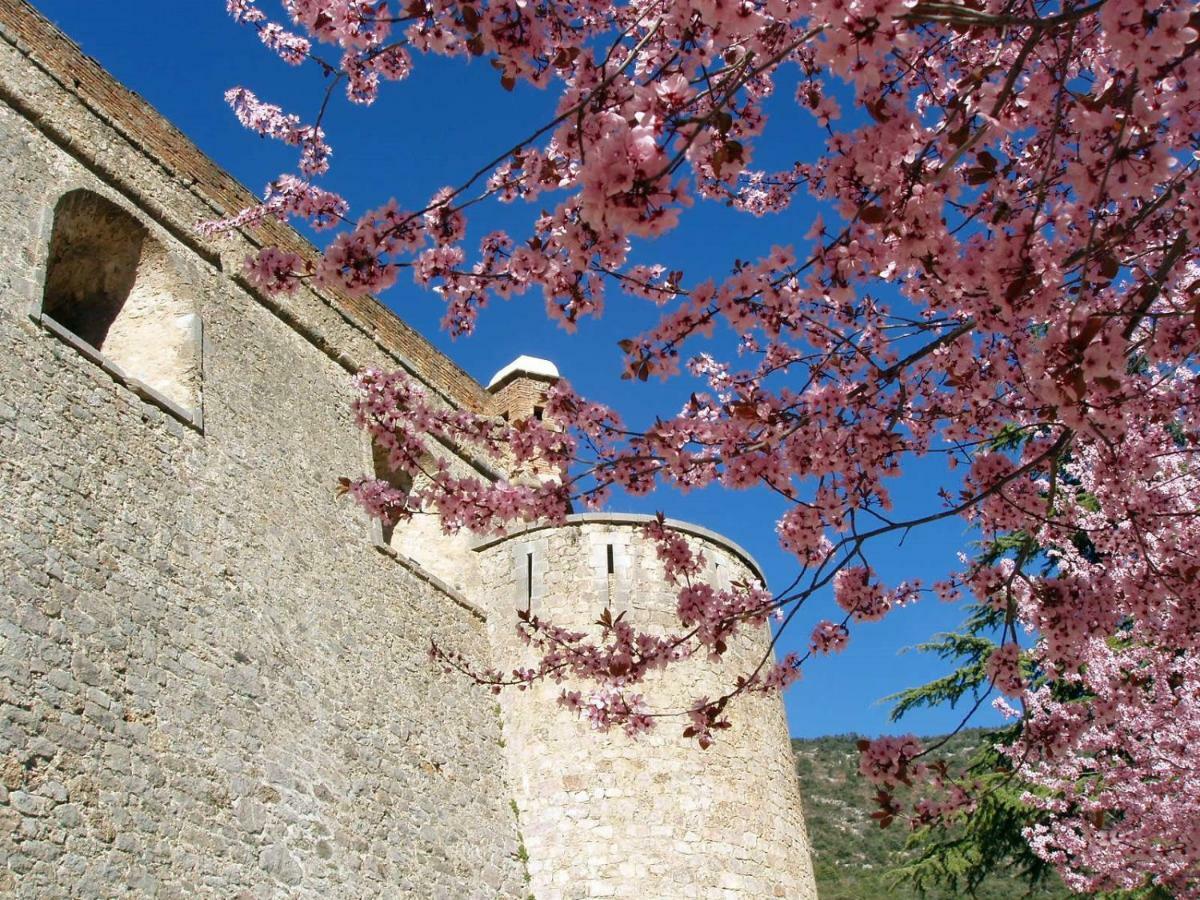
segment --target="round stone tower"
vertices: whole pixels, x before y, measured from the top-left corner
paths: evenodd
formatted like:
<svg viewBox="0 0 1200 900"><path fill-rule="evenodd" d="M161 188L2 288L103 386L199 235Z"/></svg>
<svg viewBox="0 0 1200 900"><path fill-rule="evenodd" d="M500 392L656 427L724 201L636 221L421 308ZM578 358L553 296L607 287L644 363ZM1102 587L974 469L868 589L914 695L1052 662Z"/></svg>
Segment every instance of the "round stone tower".
<svg viewBox="0 0 1200 900"><path fill-rule="evenodd" d="M682 735L687 719L665 718L652 733L632 739L619 732L595 732L576 714L555 703L562 686L549 683L501 695L506 746L533 896L540 900L592 897L683 898L816 898L799 791L780 698L749 695L734 702L728 711L732 724L707 751ZM534 527L476 545L481 602L486 604L496 664L506 670L529 661L528 650L515 635L515 610L528 607L558 625L588 632L604 607L627 614L636 627L648 630L676 629L675 592L642 528L649 516L573 515L562 526ZM765 628L743 630L719 664L700 658L677 664L643 687L652 707L680 709L702 696L717 697L740 673L751 671L770 639ZM668 521L707 559L707 581L722 587L740 579L762 579L757 566L744 550L703 528Z"/></svg>

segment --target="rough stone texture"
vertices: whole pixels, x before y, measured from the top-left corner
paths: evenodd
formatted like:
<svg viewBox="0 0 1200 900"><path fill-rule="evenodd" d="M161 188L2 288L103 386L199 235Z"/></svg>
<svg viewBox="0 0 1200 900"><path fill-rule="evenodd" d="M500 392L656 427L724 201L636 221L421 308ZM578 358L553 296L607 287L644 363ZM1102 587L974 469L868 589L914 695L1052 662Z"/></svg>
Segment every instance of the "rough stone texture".
<svg viewBox="0 0 1200 900"><path fill-rule="evenodd" d="M686 720L668 720L653 732L634 741L619 733L594 733L573 713L554 704L561 685L545 684L503 697L506 742L534 895L540 900L583 897L816 898L801 805L781 702L777 697L746 697L729 708L733 726L706 752L681 735ZM583 515L560 527L540 529L479 545L481 597L489 616L497 662L509 669L530 660L511 628L512 610L530 605L534 612L572 630L593 631L599 609L623 612L640 628L667 633L674 623L675 590L667 583L652 542L642 536L639 525ZM765 628L746 631L731 646L721 666L690 659L648 684L644 694L654 710L680 710L700 696L718 696L739 673L751 671L769 644ZM708 558L707 581L718 586L758 577L729 545L692 535L688 542Z"/></svg>
<svg viewBox="0 0 1200 900"><path fill-rule="evenodd" d="M651 550L628 524L597 522L519 534L475 551L467 537L445 537L428 518L387 535L334 495L335 477L373 471L373 454L351 421L349 373L363 366L405 367L449 406L521 417L538 406L546 380L517 378L489 393L374 300L303 290L283 300L260 296L239 275L241 260L264 242L312 253L299 236L275 222L215 244L199 240L192 225L250 203L252 197L134 95L117 84L22 0L0 0L0 499L0 895L24 897L524 897L757 897L813 895L803 826L780 704L760 699L738 707L733 739L703 755L670 728L642 743L594 735L536 694L514 694L502 712L489 696L429 665L429 634L475 659L513 663L511 609L524 601L524 553L535 557L534 597L566 621L588 622L605 603L667 626L672 600ZM97 336L55 302L87 300L89 261L56 271L51 259L56 209L64 197L131 221L140 248L108 257L110 287L136 321ZM717 690L719 672L701 664L659 688L669 703ZM465 450L439 450L457 473L532 478ZM724 579L746 575L744 559L718 539L697 534ZM731 653L735 664L763 645L763 635L751 635ZM95 252L79 229L65 247ZM608 579L605 553L611 542L616 572Z"/></svg>
<svg viewBox="0 0 1200 900"><path fill-rule="evenodd" d="M507 421L516 421L534 416L537 409L545 403L545 391L556 379L530 375L523 373L515 373L487 390L492 395L489 412L494 415L502 415Z"/></svg>
<svg viewBox="0 0 1200 900"><path fill-rule="evenodd" d="M376 550L366 520L333 492L336 476L367 471L370 453L351 420L346 366L328 348L335 343L361 363L396 364L370 335L347 322L327 299L304 293L290 300L291 322L276 313L178 237L206 212L196 195L80 104L15 48L8 20L1 17L0 86L23 107L0 103L0 260L0 656L0 895L26 897L525 897L494 700L427 663L429 632L479 657L488 654L484 622L418 570ZM104 369L29 316L41 307L54 210L60 196L80 188L105 198L137 220L175 269L173 290L190 298L204 323L204 431L189 427L117 381ZM221 252L236 261L250 248L240 239ZM129 198L152 196L163 205L152 214ZM47 134L71 135L69 153Z"/></svg>

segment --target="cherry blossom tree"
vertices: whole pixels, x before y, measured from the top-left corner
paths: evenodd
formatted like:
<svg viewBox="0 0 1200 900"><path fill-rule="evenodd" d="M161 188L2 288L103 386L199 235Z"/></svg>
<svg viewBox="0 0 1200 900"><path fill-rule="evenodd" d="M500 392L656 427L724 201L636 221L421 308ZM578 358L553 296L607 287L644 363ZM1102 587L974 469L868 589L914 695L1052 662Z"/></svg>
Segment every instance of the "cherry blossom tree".
<svg viewBox="0 0 1200 900"><path fill-rule="evenodd" d="M627 428L616 412L558 383L541 420L509 423L446 408L401 373L362 372L356 412L397 470L427 476L407 495L365 478L344 485L369 511L389 521L435 510L448 530L496 531L516 521L561 520L573 504L600 505L615 487L639 495L660 486L767 486L790 504L775 525L781 545L796 558L796 579L776 595L750 584L718 589L700 580L700 560L661 523L649 529L678 592L678 629L665 636L611 614L595 637L522 613L517 626L540 660L532 669L493 673L435 647L441 661L496 687L568 675L589 685L590 697L564 689L562 700L603 728L675 727L638 694L646 674L695 653L722 654L735 631L834 598L805 655L765 659L718 698L699 698L686 713L686 733L707 747L728 724L724 710L744 692L778 690L795 679L808 656L840 651L860 625L925 596L974 604L994 627L973 644L973 710L991 698L1020 726L1004 753L1040 818L1024 834L1031 849L1081 891L1159 885L1182 896L1200 896L1200 596L1200 379L1200 190L1200 10L1189 0L284 0L228 0L229 11L286 64L318 66L328 79L319 117L308 122L237 87L227 98L244 126L297 148L297 169L271 183L261 204L206 228L209 233L292 216L333 235L315 263L268 247L247 262L249 277L266 291L288 292L307 280L355 293L385 290L404 274L444 299L449 332L467 335L489 298L541 292L548 315L570 330L602 312L608 291L625 292L660 307L658 324L621 344L628 379L690 375L708 387L643 431ZM502 91L523 81L555 92L555 117L455 185L431 189L424 209L402 209L393 201L352 217L347 202L320 184L332 160L322 115L341 89L352 103L369 105L388 82L411 77L425 54L487 59ZM672 264L632 264L697 203L719 202L756 217L785 209L802 195L822 209L802 238L730 266L726 278L692 283ZM865 743L860 770L881 787L881 818L927 822L971 814L991 790L907 736ZM884 584L869 560L878 541L954 515L971 523L983 546L937 584ZM787 136L771 132L763 103L784 84L826 137L789 169L754 168L755 147ZM428 464L427 444L441 437L559 475L491 483ZM890 487L915 457L944 459L946 486L922 509L894 509ZM544 209L528 234L467 234L472 205L536 201ZM739 350L727 360L702 353L698 340L717 329L736 335ZM894 804L889 788L917 781L925 794L911 809Z"/></svg>

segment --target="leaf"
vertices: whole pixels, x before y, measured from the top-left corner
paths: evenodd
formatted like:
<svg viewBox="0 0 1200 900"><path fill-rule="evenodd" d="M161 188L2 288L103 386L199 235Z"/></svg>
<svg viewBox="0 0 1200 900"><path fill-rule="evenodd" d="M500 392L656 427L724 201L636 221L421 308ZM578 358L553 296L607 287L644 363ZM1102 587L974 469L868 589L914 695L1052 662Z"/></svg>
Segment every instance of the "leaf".
<svg viewBox="0 0 1200 900"><path fill-rule="evenodd" d="M758 421L759 417L757 407L754 403L746 401L738 401L728 405L728 412L731 418L738 421Z"/></svg>
<svg viewBox="0 0 1200 900"><path fill-rule="evenodd" d="M740 142L733 140L727 140L714 152L711 161L715 173L719 178L725 165L732 162L741 162L744 158L744 148Z"/></svg>
<svg viewBox="0 0 1200 900"><path fill-rule="evenodd" d="M1023 295L1035 289L1041 285L1041 277L1033 274L1026 274L1015 279L1009 285L1005 293L1005 297L1010 303L1014 302Z"/></svg>
<svg viewBox="0 0 1200 900"><path fill-rule="evenodd" d="M507 91L511 91L515 88L515 77L506 74L502 76L500 82L502 87Z"/></svg>
<svg viewBox="0 0 1200 900"><path fill-rule="evenodd" d="M877 101L866 105L868 113L877 121L881 123L885 123L890 120L891 116L886 113L887 107L885 98L880 97Z"/></svg>
<svg viewBox="0 0 1200 900"><path fill-rule="evenodd" d="M572 65L580 53L579 48L573 47L564 47L559 49L554 58L552 64L555 68L564 69Z"/></svg>
<svg viewBox="0 0 1200 900"><path fill-rule="evenodd" d="M880 206L875 205L864 208L860 214L860 219L869 224L877 224L885 220L887 216L886 211Z"/></svg>
<svg viewBox="0 0 1200 900"><path fill-rule="evenodd" d="M1116 257L1110 253L1102 257L1100 261L1100 274L1106 279L1110 280L1114 278L1120 270L1120 264Z"/></svg>
<svg viewBox="0 0 1200 900"><path fill-rule="evenodd" d="M1082 353L1092 342L1094 338L1100 331L1103 327L1105 323L1105 318L1098 315L1094 315L1089 317L1087 321L1078 334L1071 339L1071 345L1077 352Z"/></svg>

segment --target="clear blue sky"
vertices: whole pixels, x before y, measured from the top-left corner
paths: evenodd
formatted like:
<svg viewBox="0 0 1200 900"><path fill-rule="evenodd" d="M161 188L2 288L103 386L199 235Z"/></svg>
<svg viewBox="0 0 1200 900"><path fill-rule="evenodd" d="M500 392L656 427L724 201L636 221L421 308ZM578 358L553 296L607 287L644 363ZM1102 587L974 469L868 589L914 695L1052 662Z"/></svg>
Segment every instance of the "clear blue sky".
<svg viewBox="0 0 1200 900"><path fill-rule="evenodd" d="M254 190L294 164L293 152L242 130L222 100L225 89L240 84L310 120L320 102L320 80L314 71L288 68L262 48L251 31L235 26L224 13L224 0L121 0L117 3L76 0L34 0L34 4L127 86L141 94L221 165ZM373 109L335 101L326 126L335 151L329 184L361 211L394 196L404 208L420 208L437 188L457 182L548 119L554 96L527 88L505 93L488 63L419 58L412 79L387 88ZM404 280L381 299L482 382L522 352L551 358L584 394L614 405L633 423L676 411L693 386L684 383L642 384L620 381L619 339L634 335L652 321L656 311L646 302L611 293L606 317L570 336L546 321L539 294L497 303L484 312L476 337L453 342L438 329L441 302ZM792 733L801 737L853 731L937 733L955 726L959 711L912 714L898 727L888 722L882 696L943 673L939 662L902 649L959 622L961 610L930 599L893 613L881 623L858 626L844 654L814 661L786 697ZM782 215L757 220L713 204L699 204L676 232L637 255L684 270L688 280L722 276L734 259L756 258L774 243L802 245L814 208L803 204ZM664 512L718 530L748 549L761 562L773 587L789 583L795 568L776 544L772 524L780 509L778 498L759 490L735 493L709 490L685 495L661 494L620 502L620 511ZM968 538L964 525L955 519L910 535L905 544L877 545L872 560L891 581L919 576L928 584L945 573ZM813 126L792 111L787 90L780 90L755 165L782 166L813 154ZM936 487L951 483L938 462L910 468L895 490L897 509L936 510ZM491 227L510 227L519 234L540 208L519 205L475 211L468 224L476 238ZM783 640L781 650L802 649L813 621L837 611L824 596Z"/></svg>

